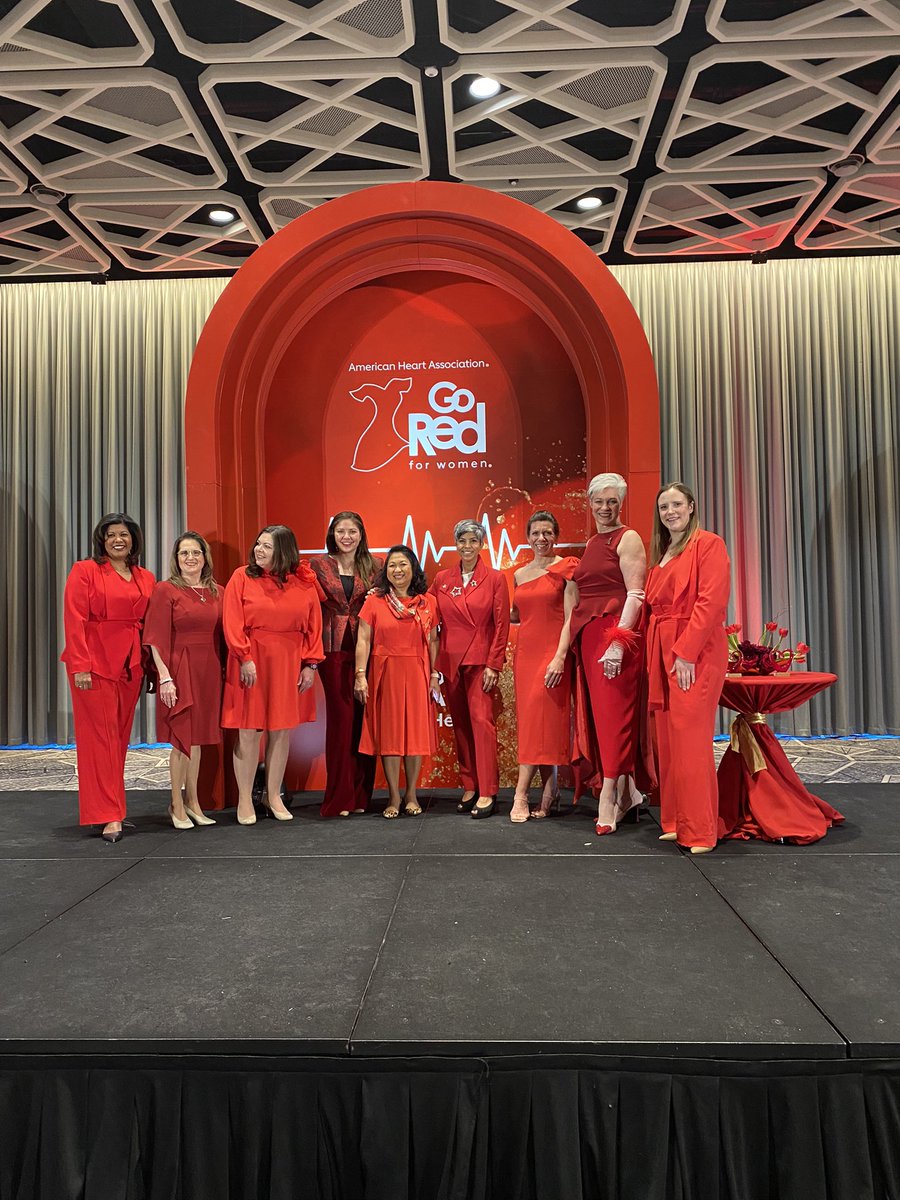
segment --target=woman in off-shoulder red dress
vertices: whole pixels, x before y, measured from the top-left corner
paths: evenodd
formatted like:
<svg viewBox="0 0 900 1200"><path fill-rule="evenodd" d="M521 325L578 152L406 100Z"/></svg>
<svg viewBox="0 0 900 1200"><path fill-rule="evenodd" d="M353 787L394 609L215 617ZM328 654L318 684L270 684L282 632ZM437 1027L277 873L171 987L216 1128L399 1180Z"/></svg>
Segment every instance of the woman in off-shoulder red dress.
<svg viewBox="0 0 900 1200"><path fill-rule="evenodd" d="M298 724L315 720L315 701L310 693L318 664L323 660L322 639L321 594L309 565L300 563L295 534L285 526L273 525L262 529L251 551L248 565L237 569L226 586L223 605L223 624L228 651L222 726L239 730L234 752L234 769L239 791L237 818L241 825L255 823L252 793L262 731L266 731L266 809L279 820L292 819L281 798L281 785L287 761L290 731Z"/></svg>
<svg viewBox="0 0 900 1200"><path fill-rule="evenodd" d="M534 553L533 560L514 574L513 621L519 625L514 664L519 771L510 819L516 823L548 815L558 798L557 766L571 760L571 701L572 661L568 654L568 619L577 599L577 591L571 580L579 559L555 555L555 545L559 532L558 522L550 512L538 511L528 520L527 537ZM540 771L543 792L539 807L530 813L527 793L536 768Z"/></svg>
<svg viewBox="0 0 900 1200"><path fill-rule="evenodd" d="M221 739L221 715L223 684L224 651L221 592L214 579L209 545L201 535L189 530L176 539L171 556L169 580L159 581L151 596L144 625L143 641L153 654L159 676L157 699L157 737L172 744L169 763L171 798L168 813L176 829L187 829L215 822L203 813L197 789L202 745L217 744Z"/></svg>

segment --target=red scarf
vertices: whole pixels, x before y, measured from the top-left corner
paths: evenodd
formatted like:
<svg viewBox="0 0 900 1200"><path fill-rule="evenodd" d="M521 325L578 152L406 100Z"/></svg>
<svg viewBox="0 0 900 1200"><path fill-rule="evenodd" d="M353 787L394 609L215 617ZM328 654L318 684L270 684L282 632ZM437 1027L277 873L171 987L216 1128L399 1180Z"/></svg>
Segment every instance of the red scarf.
<svg viewBox="0 0 900 1200"><path fill-rule="evenodd" d="M395 594L392 588L388 588L384 595L389 609L397 619L414 619L419 625L426 640L432 626L432 614L425 595L410 597L405 602Z"/></svg>

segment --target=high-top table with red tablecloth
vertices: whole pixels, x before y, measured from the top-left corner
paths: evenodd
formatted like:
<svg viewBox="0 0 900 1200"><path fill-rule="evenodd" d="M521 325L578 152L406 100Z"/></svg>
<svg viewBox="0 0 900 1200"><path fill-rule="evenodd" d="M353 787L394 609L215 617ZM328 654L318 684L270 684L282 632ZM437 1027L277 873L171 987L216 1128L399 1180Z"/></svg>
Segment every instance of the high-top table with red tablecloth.
<svg viewBox="0 0 900 1200"><path fill-rule="evenodd" d="M805 788L765 719L765 714L793 710L836 681L836 676L828 673L798 672L764 676L727 675L719 703L739 713L731 726L731 740L718 769L719 803L719 837L727 839L757 839L805 844L819 840L833 824L843 821L843 815Z"/></svg>

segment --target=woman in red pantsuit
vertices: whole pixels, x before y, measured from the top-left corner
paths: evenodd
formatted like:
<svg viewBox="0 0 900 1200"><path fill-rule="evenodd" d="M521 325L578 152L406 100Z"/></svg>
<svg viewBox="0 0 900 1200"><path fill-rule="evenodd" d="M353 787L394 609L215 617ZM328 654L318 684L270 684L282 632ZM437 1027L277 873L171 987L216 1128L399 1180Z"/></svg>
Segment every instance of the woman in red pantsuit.
<svg viewBox="0 0 900 1200"><path fill-rule="evenodd" d="M382 563L369 552L364 524L358 513L343 510L332 518L326 536L328 555L310 563L325 598L322 602L324 660L318 669L326 700L326 736L325 740L326 788L320 812L323 817L347 817L354 812L364 812L371 799L375 775L375 758L359 750L364 708L354 697L355 652L360 611Z"/></svg>
<svg viewBox="0 0 900 1200"><path fill-rule="evenodd" d="M510 621L509 590L503 574L486 566L480 557L484 542L484 528L477 522L467 519L456 524L453 537L461 560L453 567L436 574L430 589L437 600L441 628L438 665L445 682L445 694L452 721L464 793L457 810L470 813L474 817L486 817L492 814L499 785L496 724L492 697L505 657Z"/></svg>
<svg viewBox="0 0 900 1200"><path fill-rule="evenodd" d="M157 736L172 745L169 761L171 797L168 814L177 830L216 823L202 811L197 789L202 746L220 742L224 652L222 628L222 599L214 577L209 546L201 535L189 530L176 539L171 556L169 579L158 583L150 599L144 626L144 644L150 648L158 671Z"/></svg>
<svg viewBox="0 0 900 1200"><path fill-rule="evenodd" d="M252 794L262 732L266 731L266 810L279 821L292 819L281 798L281 785L287 761L290 732L298 724L315 720L315 702L310 692L322 653L320 593L310 567L301 561L293 531L282 525L267 526L259 533L246 566L236 569L225 589L223 605L223 628L228 649L222 726L239 730L234 752L234 769L239 792L237 818L241 825L256 823Z"/></svg>
<svg viewBox="0 0 900 1200"><path fill-rule="evenodd" d="M613 472L596 475L590 482L587 493L597 532L589 540L573 577L579 597L570 622L570 635L577 661L576 760L589 763L593 777L602 776L595 830L598 836L612 834L629 813L636 815L643 798L633 782L639 719L639 697L643 656L640 626L646 571L646 555L639 535L619 521L627 487L623 476Z"/></svg>
<svg viewBox="0 0 900 1200"><path fill-rule="evenodd" d="M727 641L724 625L730 590L730 563L723 539L700 528L693 494L682 482L667 484L658 494L651 545L651 570L647 581L649 704L656 727L661 806L662 840L676 840L694 853L704 853L716 847L718 818L718 789L712 748L716 712L727 668Z"/></svg>
<svg viewBox="0 0 900 1200"><path fill-rule="evenodd" d="M534 554L533 561L514 573L513 621L519 624L514 663L519 770L510 819L515 823L547 816L558 799L557 766L571 761L571 660L569 656L569 618L577 599L577 590L571 580L579 559L555 555L555 545L559 532L558 522L550 512L538 511L529 519L526 536ZM533 812L529 810L528 789L537 768L543 785L541 803Z"/></svg>
<svg viewBox="0 0 900 1200"><path fill-rule="evenodd" d="M434 668L437 652L437 603L427 592L427 582L416 555L406 546L393 546L388 553L385 567L376 584L377 592L366 599L360 614L356 653L355 696L366 709L360 747L366 754L381 755L390 798L383 815L388 818L399 817L402 803L405 815L419 815L422 811L417 798L417 785L423 756L430 756L435 750L435 725L433 699L439 698L438 675ZM399 780L401 758L404 762L406 793L401 799Z"/></svg>
<svg viewBox="0 0 900 1200"><path fill-rule="evenodd" d="M143 547L140 527L125 513L111 513L103 517L92 532L92 558L75 562L68 577L64 595L65 647L60 659L65 663L72 695L79 784L80 824L102 824L102 838L112 844L121 840L126 808L124 770L128 741L144 674L142 662L141 629L155 580L153 574L137 565Z"/></svg>

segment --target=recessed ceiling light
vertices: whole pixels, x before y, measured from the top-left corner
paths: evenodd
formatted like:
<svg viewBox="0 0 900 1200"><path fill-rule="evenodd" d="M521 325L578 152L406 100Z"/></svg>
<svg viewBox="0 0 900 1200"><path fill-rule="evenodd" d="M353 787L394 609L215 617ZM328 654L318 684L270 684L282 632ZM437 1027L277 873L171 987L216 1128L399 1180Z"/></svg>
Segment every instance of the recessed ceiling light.
<svg viewBox="0 0 900 1200"><path fill-rule="evenodd" d="M432 65L424 67L424 73L427 78L436 78L439 74L439 67Z"/></svg>
<svg viewBox="0 0 900 1200"><path fill-rule="evenodd" d="M469 92L474 98L481 99L487 99L496 95L501 91L501 84L496 80L492 78L483 76L478 76L473 79L469 86Z"/></svg>
<svg viewBox="0 0 900 1200"><path fill-rule="evenodd" d="M602 201L599 197L593 196L585 196L577 200L576 207L583 211L593 210L602 206Z"/></svg>
<svg viewBox="0 0 900 1200"><path fill-rule="evenodd" d="M231 209L218 208L210 210L208 218L210 222L219 225L225 225L230 223L236 219L236 215Z"/></svg>

